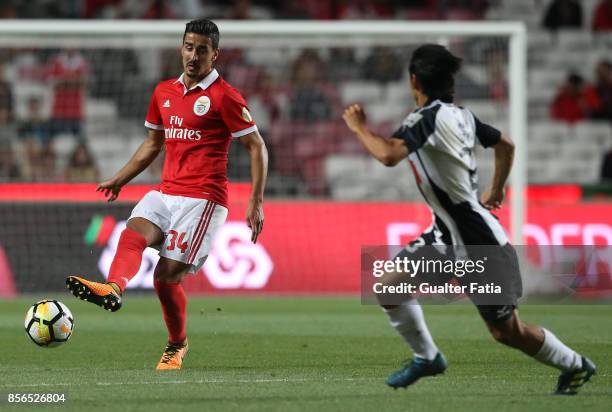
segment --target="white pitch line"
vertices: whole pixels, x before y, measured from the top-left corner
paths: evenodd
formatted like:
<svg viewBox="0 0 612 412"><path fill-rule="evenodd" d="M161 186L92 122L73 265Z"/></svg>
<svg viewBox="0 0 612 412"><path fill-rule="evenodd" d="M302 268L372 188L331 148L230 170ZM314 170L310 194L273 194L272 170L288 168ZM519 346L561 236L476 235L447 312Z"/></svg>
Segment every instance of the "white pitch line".
<svg viewBox="0 0 612 412"><path fill-rule="evenodd" d="M95 382L53 383L9 384L0 384L0 388L19 388L48 387L67 386L65 387L94 385L101 386L145 385L169 385L192 384L228 384L237 383L254 384L277 383L321 382L348 382L355 381L384 380L384 377L336 378L325 377L321 378L267 378L245 379L210 379L188 380L152 381L105 382L101 381ZM490 379L490 376L484 375L476 375L472 376L467 376L457 377L456 381L463 379ZM558 377L555 375L547 375L540 378L553 378ZM597 377L608 377L612 375L608 374L598 374ZM520 376L517 378L533 378L533 374L532 375Z"/></svg>
<svg viewBox="0 0 612 412"><path fill-rule="evenodd" d="M0 385L0 387L12 388L27 387L45 387L64 386L68 386L79 385L81 384L65 383L39 383L35 384L4 384Z"/></svg>
<svg viewBox="0 0 612 412"><path fill-rule="evenodd" d="M189 380L159 381L139 381L119 382L115 381L109 382L95 382L95 385L102 386L144 385L169 384L210 384L253 383L257 384L262 383L290 383L326 381L353 381L366 380L383 379L378 377L373 377L367 378L362 378L273 378L251 379L211 379ZM42 387L65 386L82 386L94 384L93 382L77 382L73 383L50 383L28 384L2 384L0 387L20 388L21 387Z"/></svg>
<svg viewBox="0 0 612 412"><path fill-rule="evenodd" d="M353 381L364 380L381 379L379 378L299 378L278 378L274 379L237 379L233 380L215 379L190 380L176 381L157 381L127 382L97 382L97 385L103 386L124 385L139 385L162 384L211 384L220 383L224 384L237 383L282 383L305 382L330 381Z"/></svg>

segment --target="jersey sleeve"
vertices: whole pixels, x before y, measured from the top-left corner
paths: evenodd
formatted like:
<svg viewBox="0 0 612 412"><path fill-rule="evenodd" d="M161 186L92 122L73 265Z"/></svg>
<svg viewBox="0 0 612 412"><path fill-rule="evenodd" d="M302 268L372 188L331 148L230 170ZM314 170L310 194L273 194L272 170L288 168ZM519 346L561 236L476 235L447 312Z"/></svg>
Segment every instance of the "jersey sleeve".
<svg viewBox="0 0 612 412"><path fill-rule="evenodd" d="M478 140L482 146L486 148L496 145L501 139L501 132L497 129L487 124L480 121L476 116L472 114L474 118L475 128L475 133Z"/></svg>
<svg viewBox="0 0 612 412"><path fill-rule="evenodd" d="M257 127L251 115L244 99L236 90L230 90L225 93L220 109L221 116L228 129L229 129L233 138L238 138L258 130Z"/></svg>
<svg viewBox="0 0 612 412"><path fill-rule="evenodd" d="M158 94L158 88L156 88L151 97L145 122L144 124L147 128L155 130L162 130L164 129L161 115L159 109L157 94Z"/></svg>
<svg viewBox="0 0 612 412"><path fill-rule="evenodd" d="M427 141L430 135L434 133L435 127L436 111L428 109L412 113L407 117L399 128L393 133L391 137L394 138L402 139L412 153L422 147Z"/></svg>

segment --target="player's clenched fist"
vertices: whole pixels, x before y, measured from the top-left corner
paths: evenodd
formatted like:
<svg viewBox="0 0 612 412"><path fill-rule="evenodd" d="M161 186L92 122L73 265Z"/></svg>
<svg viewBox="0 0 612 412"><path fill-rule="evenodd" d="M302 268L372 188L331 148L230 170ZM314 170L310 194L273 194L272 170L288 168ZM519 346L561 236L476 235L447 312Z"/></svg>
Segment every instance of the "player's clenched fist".
<svg viewBox="0 0 612 412"><path fill-rule="evenodd" d="M364 126L366 122L366 116L364 111L361 106L357 104L353 104L347 108L344 112L342 116L344 120L347 125L353 132L357 132L360 128Z"/></svg>
<svg viewBox="0 0 612 412"><path fill-rule="evenodd" d="M113 179L106 181L100 183L95 191L103 192L104 196L108 197L108 202L115 201L118 196L122 186Z"/></svg>
<svg viewBox="0 0 612 412"><path fill-rule="evenodd" d="M482 203L484 207L490 210L496 210L500 209L503 203L504 199L504 194L503 190L501 191L491 191L489 190L484 193L482 197L481 203Z"/></svg>

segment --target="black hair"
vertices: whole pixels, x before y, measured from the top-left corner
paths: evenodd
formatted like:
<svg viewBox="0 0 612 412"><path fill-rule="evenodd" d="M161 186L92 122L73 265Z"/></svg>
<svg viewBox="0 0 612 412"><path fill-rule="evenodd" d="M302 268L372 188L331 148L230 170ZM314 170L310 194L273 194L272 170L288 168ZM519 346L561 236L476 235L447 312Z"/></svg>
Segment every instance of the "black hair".
<svg viewBox="0 0 612 412"><path fill-rule="evenodd" d="M449 103L453 101L454 89L454 76L460 69L462 60L448 51L445 47L435 44L426 44L417 48L414 52L411 59L409 69L411 75L414 74L422 92L431 100L438 99Z"/></svg>
<svg viewBox="0 0 612 412"><path fill-rule="evenodd" d="M580 86L582 85L584 81L583 77L578 74L572 72L568 75L567 79L568 83L574 86Z"/></svg>
<svg viewBox="0 0 612 412"><path fill-rule="evenodd" d="M206 19L199 19L190 21L186 24L185 33L184 31L183 42L187 33L193 33L207 36L211 41L213 49L218 49L219 43L219 30L216 24L210 20Z"/></svg>

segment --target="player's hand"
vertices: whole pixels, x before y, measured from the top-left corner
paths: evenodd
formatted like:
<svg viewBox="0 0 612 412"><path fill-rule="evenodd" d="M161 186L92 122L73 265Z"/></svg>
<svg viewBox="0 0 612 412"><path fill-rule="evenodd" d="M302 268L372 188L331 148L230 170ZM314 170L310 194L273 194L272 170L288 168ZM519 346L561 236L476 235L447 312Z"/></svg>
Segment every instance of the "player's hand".
<svg viewBox="0 0 612 412"><path fill-rule="evenodd" d="M261 201L251 200L248 206L246 219L248 227L252 230L251 242L256 243L257 239L263 228L264 218L263 206Z"/></svg>
<svg viewBox="0 0 612 412"><path fill-rule="evenodd" d="M497 210L501 208L504 200L505 194L503 188L501 191L497 191L489 190L483 193L481 201L484 207L489 210Z"/></svg>
<svg viewBox="0 0 612 412"><path fill-rule="evenodd" d="M116 200L120 192L122 185L119 184L115 179L111 179L100 183L95 191L103 192L104 196L108 197L108 202L112 202L112 201Z"/></svg>
<svg viewBox="0 0 612 412"><path fill-rule="evenodd" d="M342 117L347 125L351 131L356 132L366 124L366 116L364 111L362 107L357 104L353 104L346 109L343 114Z"/></svg>

